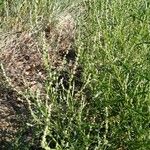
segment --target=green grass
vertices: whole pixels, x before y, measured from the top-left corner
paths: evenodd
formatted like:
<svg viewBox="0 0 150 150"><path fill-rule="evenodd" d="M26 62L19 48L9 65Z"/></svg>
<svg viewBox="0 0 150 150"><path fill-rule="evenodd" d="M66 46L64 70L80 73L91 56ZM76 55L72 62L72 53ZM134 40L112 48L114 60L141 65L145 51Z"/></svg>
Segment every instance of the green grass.
<svg viewBox="0 0 150 150"><path fill-rule="evenodd" d="M30 149L31 145L36 145L37 139L41 139L39 145L46 150L54 148L58 150L146 150L150 149L150 134L149 130L150 124L150 39L150 2L147 0L126 0L122 1L114 0L115 1L107 0L79 1L75 3L74 1L40 0L23 0L17 0L10 2L4 1L0 11L2 20L1 27L3 31L9 31L14 30L16 24L16 29L35 31L41 26L57 16L57 14L66 10L77 14L75 19L77 24L77 33L75 43L78 53L78 62L83 68L83 73L82 80L84 84L79 92L79 98L74 97L73 94L75 92L74 83L70 82L68 90L64 90L60 93L49 84L57 78L57 74L49 69L49 74L45 86L46 93L48 98L44 101L41 100L40 96L31 94L29 92L24 95L27 97L32 97L32 101L27 99L30 104L31 118L28 120L27 125L18 135L13 144L13 149ZM32 140L29 142L24 142L23 136L24 130L32 129ZM66 105L64 110L63 102ZM79 11L83 11L80 15ZM59 98L61 102L57 102Z"/></svg>

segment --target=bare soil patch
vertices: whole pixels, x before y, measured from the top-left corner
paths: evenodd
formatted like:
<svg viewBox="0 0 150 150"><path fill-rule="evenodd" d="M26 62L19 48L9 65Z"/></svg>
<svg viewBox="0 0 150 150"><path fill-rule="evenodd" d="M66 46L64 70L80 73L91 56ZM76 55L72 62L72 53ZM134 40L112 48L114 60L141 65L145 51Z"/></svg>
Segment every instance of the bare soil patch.
<svg viewBox="0 0 150 150"><path fill-rule="evenodd" d="M51 69L51 71L55 71L59 74L56 82L61 83L62 86L67 89L69 84L68 84L70 77L69 78L70 73L74 73L74 79L76 90L77 91L81 88L82 84L81 78L82 74L82 67L78 65L76 61L77 53L74 46L74 26L72 20L64 19L64 21L61 19L55 27L50 24L45 27L41 32L43 33L46 43L46 59L44 56L43 46L39 44L38 38L33 34L29 32L18 32L11 34L7 35L1 42L1 47L0 62L2 65L3 73L1 69L0 90L0 116L1 120L0 127L1 131L0 135L1 145L5 145L14 139L17 133L25 123L27 117L29 113L28 107L25 100L20 97L16 91L20 91L23 92L29 89L33 92L38 90L44 94L44 85L48 75L47 64ZM11 87L6 86L2 81L6 80L7 77L9 83Z"/></svg>

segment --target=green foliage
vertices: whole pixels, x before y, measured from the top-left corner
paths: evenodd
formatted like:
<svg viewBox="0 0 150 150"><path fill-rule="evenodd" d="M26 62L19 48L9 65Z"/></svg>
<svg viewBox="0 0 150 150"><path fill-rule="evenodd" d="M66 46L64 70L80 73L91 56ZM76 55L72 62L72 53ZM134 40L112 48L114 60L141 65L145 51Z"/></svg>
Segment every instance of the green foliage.
<svg viewBox="0 0 150 150"><path fill-rule="evenodd" d="M22 136L18 137L19 140L15 143L16 149L29 149L30 146L36 147L36 142L45 150L55 149L60 150L108 150L148 150L150 147L149 142L150 108L150 77L149 73L150 69L150 35L149 31L150 11L150 4L148 0L130 0L118 1L104 0L84 1L77 3L73 1L68 1L60 2L56 0L23 0L25 1L17 0L11 4L10 10L7 3L4 12L4 21L3 25L7 25L8 30L12 24L6 24L9 22L22 22L22 28L32 29L45 21L50 20L58 13L67 9L68 11L85 9L76 19L77 23L77 35L75 43L78 51L78 63L83 66L83 84L81 88L78 92L80 96L78 98L74 96L75 91L74 84L70 78L69 88L59 91L53 87L51 83L57 78L57 74L50 72L50 76L47 79L45 86L46 93L48 98L43 102L38 95L31 95L27 92L27 96L32 97L31 106L31 118L28 123L29 127L33 130L32 143L23 143Z"/></svg>

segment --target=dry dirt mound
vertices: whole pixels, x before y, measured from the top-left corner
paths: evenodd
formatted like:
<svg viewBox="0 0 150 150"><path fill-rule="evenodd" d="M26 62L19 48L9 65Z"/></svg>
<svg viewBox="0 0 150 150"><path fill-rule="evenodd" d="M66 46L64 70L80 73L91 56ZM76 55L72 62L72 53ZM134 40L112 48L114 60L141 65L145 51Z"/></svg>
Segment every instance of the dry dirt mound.
<svg viewBox="0 0 150 150"><path fill-rule="evenodd" d="M3 46L2 51L0 55L0 59L3 66L6 74L10 79L12 85L17 89L24 89L28 87L32 88L33 90L40 89L43 83L46 78L46 69L47 65L51 67L52 70L56 70L58 72L68 71L72 69L76 69L75 63L76 57L76 52L73 46L74 40L74 26L72 18L70 16L62 18L60 17L55 24L51 23L44 28L42 32L44 36L44 42L39 43L41 39L38 39L37 35L32 34L28 32L17 33L11 34L5 39L6 44ZM43 53L47 55L44 57Z"/></svg>
<svg viewBox="0 0 150 150"><path fill-rule="evenodd" d="M47 63L51 70L56 71L59 75L57 82L61 82L65 88L68 88L69 76L70 72L74 73L74 79L77 90L82 86L81 76L82 68L76 63L76 59L77 53L74 46L74 25L73 20L70 19L70 16L63 18L59 18L56 27L50 24L41 31L46 45L46 58L45 53L43 46L39 44L39 40L37 36L28 32L23 32L10 34L4 39L1 45L2 50L0 56L0 60L3 67L3 73L7 76L12 87L20 91L25 91L27 88L34 92L38 89L44 94L44 83L47 77ZM9 88L7 88L1 83L2 79L1 78L0 85L0 101L1 105L0 112L0 117L2 120L0 124L1 132L1 141L8 141L13 138L17 131L21 126L21 122L26 118L28 110L24 101L20 101L17 93Z"/></svg>

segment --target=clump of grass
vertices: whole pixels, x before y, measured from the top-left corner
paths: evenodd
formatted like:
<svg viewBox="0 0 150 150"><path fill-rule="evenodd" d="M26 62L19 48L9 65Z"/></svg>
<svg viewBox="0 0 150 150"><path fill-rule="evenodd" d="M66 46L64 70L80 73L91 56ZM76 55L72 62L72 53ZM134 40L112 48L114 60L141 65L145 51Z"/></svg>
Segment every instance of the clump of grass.
<svg viewBox="0 0 150 150"><path fill-rule="evenodd" d="M15 142L14 148L19 149L23 147L26 149L38 149L39 147L48 150L52 149L85 150L102 150L106 149L111 150L122 150L133 149L142 150L149 149L149 124L150 116L149 112L150 86L150 79L149 74L150 68L149 37L149 23L150 5L148 0L143 1L139 0L135 1L127 0L122 2L117 0L113 1L96 0L92 2L90 1L82 1L78 3L64 1L63 3L58 1L47 1L47 0L32 2L32 3L27 0L23 2L19 0L12 4L9 4L11 9L8 9L8 3L3 4L4 10L2 18L5 23L1 26L6 30L12 30L9 23L14 22L18 25L17 20L22 23L20 29L36 31L41 29L43 25L55 18L60 12L64 12L64 9L71 13L72 11L77 14L75 18L76 26L76 32L74 46L77 51L75 62L75 67L79 65L82 66L79 75L80 85L74 78L74 69L69 72L62 72L65 74L59 79L59 73L52 69L48 64L45 41L44 37L40 36L41 42L43 42L44 55L46 67L48 74L44 86L46 92L44 101L40 96L40 92L31 93L30 90L24 94L29 105L31 116L31 120L27 121L27 126ZM23 140L28 134L24 131L31 131L32 134L28 136L29 140ZM67 83L67 88L64 84L64 79ZM77 8L80 9L80 13L76 12ZM52 84L57 81L55 86Z"/></svg>

